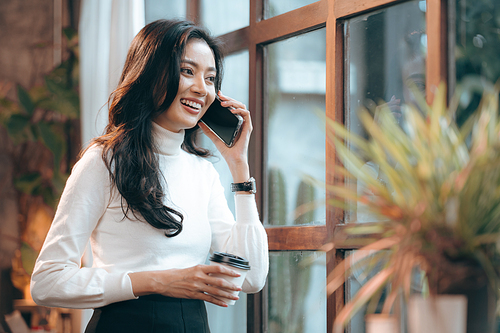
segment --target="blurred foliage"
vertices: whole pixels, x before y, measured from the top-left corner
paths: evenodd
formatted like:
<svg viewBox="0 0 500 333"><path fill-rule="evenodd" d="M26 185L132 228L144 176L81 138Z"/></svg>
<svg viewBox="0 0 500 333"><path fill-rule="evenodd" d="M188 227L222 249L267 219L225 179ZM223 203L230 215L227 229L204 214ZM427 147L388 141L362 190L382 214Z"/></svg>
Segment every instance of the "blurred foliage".
<svg viewBox="0 0 500 333"><path fill-rule="evenodd" d="M80 141L75 133L80 113L79 99L78 36L72 28L63 29L65 40L65 60L58 66L43 77L43 84L36 85L28 89L20 85L15 85L15 99L7 96L14 84L10 83L0 83L0 126L4 127L11 142L6 145L13 165L12 173L14 186L17 191L18 219L21 236L19 247L12 261L13 268L11 276L13 284L19 289L26 292L25 298L30 296L27 290L32 270L54 213L58 201L75 158L74 145ZM34 47L46 47L41 44Z"/></svg>
<svg viewBox="0 0 500 333"><path fill-rule="evenodd" d="M13 144L11 151L12 159L14 163L14 185L18 191L30 196L42 196L46 204L54 208L61 193L70 169L69 163L63 163L68 154L69 131L71 130L71 121L79 118L78 65L78 38L75 31L69 28L63 30L66 41L68 55L66 60L44 77L44 84L27 89L20 85L16 85L17 100L12 100L5 96L10 84L4 84L0 98L0 123L6 130ZM52 166L48 168L42 163L35 162L39 165L28 167L32 151L40 148L49 151L53 161Z"/></svg>
<svg viewBox="0 0 500 333"><path fill-rule="evenodd" d="M379 235L339 265L328 276L328 291L333 292L339 288L353 269L364 269L366 276L371 276L353 298L336 317L336 332L343 332L343 327L364 304L378 303L381 288L390 285L390 291L385 298L382 312L389 314L397 298L401 293L408 299L415 276L414 268L422 269L426 273L422 289L434 293L442 293L464 283L489 283L498 293L500 284L500 153L499 86L484 91L482 100L478 109L460 129L456 123L455 116L461 89L446 107L446 88L442 84L435 95L432 105L428 105L416 89L412 90L419 100L418 107L405 104L402 108L406 122L401 128L388 108L379 108L376 122L367 110L360 112L360 119L369 134L368 139L357 136L335 121L327 119L328 135L344 165L335 169L340 181L350 178L367 184L363 192L340 185L328 185L326 189L336 196L328 203L349 211L355 203L363 205L373 214L381 217L380 222L369 224L348 224L343 235L339 233L332 243L326 245L324 250L330 250L336 246L345 246L344 241L355 235ZM365 161L370 161L379 167L379 172L387 177L383 183L378 176L364 171Z"/></svg>

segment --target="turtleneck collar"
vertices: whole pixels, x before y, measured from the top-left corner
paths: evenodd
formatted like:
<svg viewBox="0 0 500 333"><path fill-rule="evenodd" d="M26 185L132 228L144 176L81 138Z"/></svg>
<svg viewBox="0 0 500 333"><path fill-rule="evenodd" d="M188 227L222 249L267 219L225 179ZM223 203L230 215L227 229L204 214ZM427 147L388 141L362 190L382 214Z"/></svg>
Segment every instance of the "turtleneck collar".
<svg viewBox="0 0 500 333"><path fill-rule="evenodd" d="M164 155L178 155L181 150L181 145L184 139L185 131L181 130L179 133L175 133L168 130L153 122L153 136L156 147L158 153Z"/></svg>

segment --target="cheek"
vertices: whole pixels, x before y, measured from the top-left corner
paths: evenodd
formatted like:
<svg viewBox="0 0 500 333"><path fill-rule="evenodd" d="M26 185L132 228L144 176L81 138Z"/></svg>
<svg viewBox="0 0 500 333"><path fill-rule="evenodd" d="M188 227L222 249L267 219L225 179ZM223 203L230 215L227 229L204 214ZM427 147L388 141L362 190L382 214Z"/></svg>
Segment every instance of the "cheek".
<svg viewBox="0 0 500 333"><path fill-rule="evenodd" d="M208 95L207 93L206 101L207 105L211 105L214 100L215 100L216 96L215 88L211 87L208 90Z"/></svg>
<svg viewBox="0 0 500 333"><path fill-rule="evenodd" d="M209 91L207 98L207 102L210 104L215 100L216 94L214 87L213 89L212 87Z"/></svg>
<svg viewBox="0 0 500 333"><path fill-rule="evenodd" d="M177 94L181 93L189 89L189 83L188 79L181 75L179 79L179 85L178 89Z"/></svg>

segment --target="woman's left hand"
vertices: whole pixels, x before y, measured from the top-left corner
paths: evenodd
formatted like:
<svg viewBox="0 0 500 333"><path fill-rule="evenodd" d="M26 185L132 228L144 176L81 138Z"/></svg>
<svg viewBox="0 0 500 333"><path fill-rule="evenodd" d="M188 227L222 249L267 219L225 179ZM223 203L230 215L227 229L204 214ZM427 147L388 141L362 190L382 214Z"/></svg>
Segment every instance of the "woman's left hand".
<svg viewBox="0 0 500 333"><path fill-rule="evenodd" d="M200 122L199 125L205 134L210 138L225 160L229 167L233 177L233 182L243 182L249 180L248 153L248 149L251 133L253 129L250 113L244 104L226 96L219 92L218 94L222 102L222 106L232 108L232 112L241 116L244 121L242 125L240 136L231 148L227 147L206 125Z"/></svg>

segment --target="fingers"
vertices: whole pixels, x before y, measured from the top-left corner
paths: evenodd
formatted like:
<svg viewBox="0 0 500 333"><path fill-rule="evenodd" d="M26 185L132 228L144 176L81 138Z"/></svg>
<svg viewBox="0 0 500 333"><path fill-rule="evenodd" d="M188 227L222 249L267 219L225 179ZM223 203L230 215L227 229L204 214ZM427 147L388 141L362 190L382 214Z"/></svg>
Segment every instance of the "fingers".
<svg viewBox="0 0 500 333"><path fill-rule="evenodd" d="M219 91L218 96L219 96L221 100L221 104L226 107L231 107L237 109L241 109L245 110L247 109L246 105L236 100L224 95Z"/></svg>
<svg viewBox="0 0 500 333"><path fill-rule="evenodd" d="M223 94L219 90L218 95L221 101L221 105L225 107L229 107L234 114L237 114L243 118L243 122L239 137L233 146L229 148L219 139L217 137L209 128L200 122L199 125L206 136L213 142L228 164L233 164L234 161L246 160L249 142L253 128L250 111L247 109L246 105Z"/></svg>
<svg viewBox="0 0 500 333"><path fill-rule="evenodd" d="M203 295L200 299L207 302L223 307L228 307L228 304L217 298L211 295L207 294L201 294Z"/></svg>
<svg viewBox="0 0 500 333"><path fill-rule="evenodd" d="M250 133L253 129L250 112L247 108L246 105L223 94L219 91L218 94L221 100L221 105L225 107L229 107L232 108L232 112L236 114L238 114L243 117L244 121L243 127L244 126Z"/></svg>
<svg viewBox="0 0 500 333"><path fill-rule="evenodd" d="M164 287L157 292L170 297L194 299L200 299L212 303L216 305L224 307L228 305L221 299L238 300L237 292L241 291L241 288L226 280L224 277L233 278L239 277L240 274L224 266L219 266L200 265L184 269L178 269L162 271L161 275L163 276L161 283Z"/></svg>
<svg viewBox="0 0 500 333"><path fill-rule="evenodd" d="M242 275L233 270L221 265L200 265L201 269L206 273L208 274L213 273L211 274L216 273L226 275L232 277L238 277Z"/></svg>
<svg viewBox="0 0 500 333"><path fill-rule="evenodd" d="M223 299L238 300L237 292L241 291L241 288L226 280L222 276L237 277L241 274L222 266L212 266L200 265L199 267L205 275L203 279L203 284L199 291L203 294L199 296L205 301L209 302L222 307L227 307L227 303L224 302Z"/></svg>

